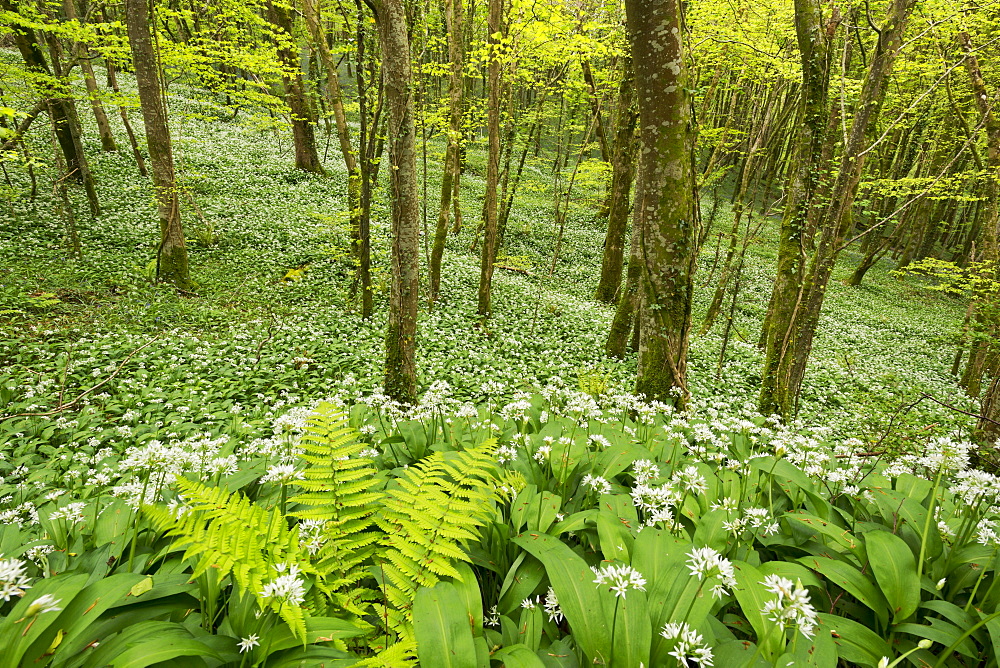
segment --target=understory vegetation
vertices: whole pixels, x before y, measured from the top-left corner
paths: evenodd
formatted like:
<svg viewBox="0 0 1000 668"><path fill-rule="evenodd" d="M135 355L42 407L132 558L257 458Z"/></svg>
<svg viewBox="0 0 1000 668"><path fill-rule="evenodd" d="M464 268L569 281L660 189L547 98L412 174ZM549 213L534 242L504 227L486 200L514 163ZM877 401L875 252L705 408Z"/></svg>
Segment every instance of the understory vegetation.
<svg viewBox="0 0 1000 668"><path fill-rule="evenodd" d="M463 195L467 226L447 241L441 297L419 317L419 405L401 406L381 392L388 272L388 204L380 191L373 206L375 318L361 320L353 278L343 165L330 153L327 178L293 170L285 131L245 112L234 117L193 88L173 83L169 97L194 289L183 293L152 280L156 215L150 187L125 154L92 152L105 213L93 221L77 215L84 256L76 260L67 250L59 198L43 189L31 200L27 173L8 170L0 258L0 667L31 666L661 666L995 666L1000 639L998 480L969 464L991 458L969 442L979 404L960 392L950 372L966 303L894 275L884 259L859 288L832 281L795 423L756 413L762 353L756 343L773 280L779 220L770 217L749 244L736 298L710 332L692 339L690 358L691 405L685 412L632 395L636 358L607 359L603 348L613 310L593 301L604 231L594 215L602 180L580 178L563 235L554 223L549 160L530 161L507 228L493 288L493 315L484 327L475 310L479 263L473 244L485 170L479 150L469 150ZM715 219L698 264L695 322L706 312L715 287L711 277L731 218L726 189L714 189L702 201L705 222ZM847 252L834 277L845 278L859 257ZM428 157L439 165L444 144L431 141ZM437 170L430 171L427 192L440 190Z"/></svg>

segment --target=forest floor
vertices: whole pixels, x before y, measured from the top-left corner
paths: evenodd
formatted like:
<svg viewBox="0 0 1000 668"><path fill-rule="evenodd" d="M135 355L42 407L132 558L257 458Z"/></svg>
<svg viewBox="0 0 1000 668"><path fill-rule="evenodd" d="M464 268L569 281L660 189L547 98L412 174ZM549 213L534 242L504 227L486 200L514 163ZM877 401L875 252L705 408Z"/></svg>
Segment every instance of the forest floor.
<svg viewBox="0 0 1000 668"><path fill-rule="evenodd" d="M778 220L768 218L750 241L735 305L728 296L714 329L692 338L689 365L693 403L687 415L633 397L636 355L617 361L602 354L613 310L593 301L604 233L595 215L601 189L593 163L584 164L558 245L550 159L532 160L514 206L493 284L493 316L483 329L476 314L479 254L471 250L484 191L482 154L471 146L462 191L465 228L447 241L441 300L420 313L418 347L420 406L403 410L381 393L388 278L389 218L384 188L377 191L372 215L376 315L363 321L353 296L344 167L325 136L326 178L293 169L290 137L268 119L222 109L175 83L169 97L194 289L187 295L152 281L158 226L151 187L126 152L102 155L92 136L87 142L104 211L95 221L74 192L83 257L69 254L49 164L39 160L37 198L23 169L6 164L0 248L0 574L1 647L5 665L144 666L162 651L181 666L422 665L673 665L681 632L719 665L885 665L900 653L923 665L987 665L1000 641L995 565L999 548L998 479L968 467L974 401L963 395L950 372L966 305L878 264L858 289L841 283L858 258L846 251L832 280L803 390L799 423L784 425L755 413L762 356L756 345L773 278ZM705 199L705 220L717 209L699 264L693 322L698 332L719 276L720 233L731 228L732 209ZM426 229L433 229L442 146L432 140L426 152ZM794 601L795 619L765 613ZM440 619L448 633L416 620ZM969 664L951 661L958 646Z"/></svg>
<svg viewBox="0 0 1000 668"><path fill-rule="evenodd" d="M114 385L136 378L138 397L114 395L106 400L88 438L111 436L118 416L138 399L167 403L195 415L218 414L237 404L255 413L267 412L280 394L285 405L312 401L347 388L367 393L380 386L388 277L388 213L384 190L377 193L372 217L376 312L372 321L362 321L349 289L352 281L345 197L346 175L332 140L323 137L328 179L294 171L288 137L266 126L266 118L222 118L226 112L180 85L171 94L176 152L195 294L182 296L152 282L156 218L148 182L139 175L129 153L101 154L93 136L88 142L104 211L99 219L90 221L80 200L76 206L84 257L75 260L66 250L63 221L47 188L29 202L24 171L9 167L5 233L0 240L0 411L10 413L48 411L108 376L130 354ZM578 179L558 260L549 274L558 230L554 227L551 159L530 160L514 206L499 264L524 271L497 270L494 285L494 315L486 333L474 327L479 254L470 250L483 200L482 156L470 149L470 165L463 179L464 230L448 239L441 299L432 312L421 306L418 363L421 388L444 380L461 399L482 399L487 379L510 391L542 386L555 375L574 385L583 376L626 390L634 378L635 354L620 362L602 355L613 309L591 300L599 273L604 232L594 213L600 192L595 176ZM897 411L927 393L962 410L976 410L949 374L964 308L962 301L928 292L915 280L891 276L892 262L877 264L860 288L845 287L840 280L858 259L850 250L842 256L830 288L803 391L800 416L804 422L868 441L878 440ZM735 307L729 294L712 331L691 341L690 382L696 404L736 413L751 412L757 395L762 356L756 345L771 286L777 242L777 217L771 217L751 240ZM720 240L732 224L728 199L720 203L699 264L694 320L697 333L719 276ZM969 418L925 399L895 421L914 428L969 433ZM442 146L434 140L427 145L426 229L434 230ZM721 363L726 316L732 313L732 327ZM708 222L712 202L706 197L703 216ZM35 167L44 184L49 168Z"/></svg>

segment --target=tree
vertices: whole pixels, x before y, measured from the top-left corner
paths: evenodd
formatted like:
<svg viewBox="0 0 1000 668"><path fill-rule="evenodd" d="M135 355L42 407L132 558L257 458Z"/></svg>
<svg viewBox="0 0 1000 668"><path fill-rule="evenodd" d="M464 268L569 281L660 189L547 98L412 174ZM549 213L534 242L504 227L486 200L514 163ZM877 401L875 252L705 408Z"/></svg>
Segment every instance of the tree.
<svg viewBox="0 0 1000 668"><path fill-rule="evenodd" d="M108 118L100 98L100 91L97 84L87 45L81 42L75 42L76 57L80 64L95 120L102 145L102 149L106 152L113 152L118 149L110 125ZM67 19L74 20L78 19L76 8L76 0L63 0L63 8Z"/></svg>
<svg viewBox="0 0 1000 668"><path fill-rule="evenodd" d="M491 309L491 290L496 254L498 223L498 197L500 158L500 132L501 58L499 50L503 28L504 0L490 0L487 26L488 34L488 73L487 110L488 146L486 184L486 191L483 209L484 217L484 236L481 260L481 270L478 297L478 315L485 320L489 317Z"/></svg>
<svg viewBox="0 0 1000 668"><path fill-rule="evenodd" d="M385 388L388 395L399 401L411 403L416 400L416 367L415 363L419 282L419 214L412 82L407 19L401 0L382 0L376 5L379 39L382 55L382 64L388 110L389 174L392 221L391 285L389 319L386 337L386 367Z"/></svg>
<svg viewBox="0 0 1000 668"><path fill-rule="evenodd" d="M277 35L280 41L278 50L279 56L286 70L284 77L285 99L290 111L295 151L295 167L301 170L320 174L324 172L316 147L314 128L314 114L305 90L299 59L294 48L295 44L291 17L288 6L279 2L268 2L272 21L282 34Z"/></svg>
<svg viewBox="0 0 1000 668"><path fill-rule="evenodd" d="M801 386L830 277L845 240L854 223L852 212L868 150L873 142L872 132L883 104L890 77L909 17L916 0L893 0L884 23L878 31L878 43L868 66L841 157L837 175L831 186L829 202L823 206L817 230L820 236L808 267L793 290L794 296L772 296L773 317L768 320L767 344L760 401L760 411L789 417L795 413ZM789 261L789 255L794 253L798 263L804 247L785 244L779 251L779 268ZM776 281L775 291L783 280L783 276Z"/></svg>
<svg viewBox="0 0 1000 668"><path fill-rule="evenodd" d="M461 158L462 108L464 96L463 70L464 66L464 11L463 0L445 0L445 13L450 66L449 93L449 121L446 151L443 170L440 205L430 261L429 302L437 301L440 289L441 264L449 225L450 211L453 204L458 217L459 203L457 196L458 185L461 174Z"/></svg>
<svg viewBox="0 0 1000 668"><path fill-rule="evenodd" d="M625 237L631 200L629 196L635 174L636 148L635 134L637 119L634 102L632 63L626 58L618 93L617 119L612 156L612 168L611 185L608 197L608 225L604 243L601 273L595 296L596 301L612 304L615 300L621 283Z"/></svg>
<svg viewBox="0 0 1000 668"><path fill-rule="evenodd" d="M777 274L763 328L766 354L759 408L764 414L785 412L781 397L777 396L777 366L782 356L781 351L788 345L787 334L801 288L805 266L804 248L808 245L807 236L817 211L814 203L821 168L827 118L827 102L829 87L829 49L831 34L824 23L820 0L795 0L795 23L802 73L802 86L799 98L798 119L787 199L780 230Z"/></svg>
<svg viewBox="0 0 1000 668"><path fill-rule="evenodd" d="M61 47L56 37L43 29L39 31L45 38L55 58L50 68L40 48L41 41L31 26L37 22L29 18L24 21L13 21L10 26L17 47L28 71L34 75L39 92L45 97L47 109L57 141L66 163L67 174L75 181L84 185L92 215L96 217L101 212L93 178L82 144L79 125L74 100L69 90L69 82L58 59ZM10 0L0 0L0 8L15 15L21 7Z"/></svg>
<svg viewBox="0 0 1000 668"><path fill-rule="evenodd" d="M146 0L126 0L125 10L129 41L132 53L152 172L152 178L157 199L160 224L160 241L157 253L157 280L170 283L182 290L188 290L191 284L189 275L188 258L181 219L167 115L150 28L150 14Z"/></svg>
<svg viewBox="0 0 1000 668"><path fill-rule="evenodd" d="M625 4L639 115L640 137L640 163L633 225L640 231L641 276L640 341L636 391L653 399L684 404L687 398L686 371L698 229L693 161L693 136L679 0L626 0Z"/></svg>

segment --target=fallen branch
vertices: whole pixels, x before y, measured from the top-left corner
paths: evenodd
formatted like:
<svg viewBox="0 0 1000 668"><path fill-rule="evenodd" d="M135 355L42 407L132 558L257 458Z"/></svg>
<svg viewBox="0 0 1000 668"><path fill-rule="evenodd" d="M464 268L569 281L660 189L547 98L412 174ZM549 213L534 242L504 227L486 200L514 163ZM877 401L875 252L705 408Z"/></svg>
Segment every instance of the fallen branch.
<svg viewBox="0 0 1000 668"><path fill-rule="evenodd" d="M142 350L148 347L161 337L158 336L131 352L108 377L85 391L67 403L62 403L50 411L31 413L23 413L0 416L0 422L19 417L41 417L53 415L68 409L77 404L86 396L105 385L117 376L132 357Z"/></svg>

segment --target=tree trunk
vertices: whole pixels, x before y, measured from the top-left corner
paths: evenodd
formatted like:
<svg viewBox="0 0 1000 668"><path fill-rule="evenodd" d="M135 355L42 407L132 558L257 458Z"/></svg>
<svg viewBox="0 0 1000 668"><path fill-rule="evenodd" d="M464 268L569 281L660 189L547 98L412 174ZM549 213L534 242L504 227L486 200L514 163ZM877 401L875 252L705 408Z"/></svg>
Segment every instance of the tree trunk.
<svg viewBox="0 0 1000 668"><path fill-rule="evenodd" d="M635 134L638 117L634 105L634 80L631 61L625 64L619 91L618 127L615 134L611 184L608 212L608 226L604 243L600 280L594 296L597 301L610 304L614 304L621 282L625 237L631 200L630 191L634 180L637 145Z"/></svg>
<svg viewBox="0 0 1000 668"><path fill-rule="evenodd" d="M633 228L631 238L630 255L625 274L625 282L619 293L617 305L605 347L605 352L609 357L624 358L630 332L634 329L635 314L638 304L642 264L641 233L639 212L642 206L642 190L636 187L633 209Z"/></svg>
<svg viewBox="0 0 1000 668"><path fill-rule="evenodd" d="M103 152L114 152L118 150L111 127L106 113L100 98L100 91L97 84L87 45L79 42L75 44L76 55L80 63L91 106L95 119L101 141ZM66 18L72 20L78 18L76 9L75 0L63 0L63 7Z"/></svg>
<svg viewBox="0 0 1000 668"><path fill-rule="evenodd" d="M486 192L484 204L484 239L481 257L481 271L478 296L478 315L485 320L489 318L491 310L491 288L496 252L498 213L497 201L498 197L500 150L500 103L501 87L500 72L501 64L500 41L503 25L504 0L490 0L488 20L488 80L487 121L489 137L486 183Z"/></svg>
<svg viewBox="0 0 1000 668"><path fill-rule="evenodd" d="M459 207L458 194L458 185L461 174L460 153L462 126L462 109L464 94L464 44L463 39L464 9L463 0L445 0L445 13L449 56L451 68L449 86L449 119L448 138L443 170L440 205L429 267L430 277L429 300L432 304L437 300L440 290L441 264L450 222L450 213L453 202L457 213Z"/></svg>
<svg viewBox="0 0 1000 668"><path fill-rule="evenodd" d="M651 399L685 405L688 397L686 378L694 273L698 237L693 156L693 137L682 30L682 8L679 0L625 0L626 14L640 120L641 157L637 187L643 192L634 223L640 227L642 263L641 279L640 340L636 392Z"/></svg>
<svg viewBox="0 0 1000 668"><path fill-rule="evenodd" d="M412 403L416 402L416 370L415 361L419 288L419 216L413 99L407 19L401 0L384 0L378 4L378 30L382 56L384 83L388 108L389 176L392 219L391 287L389 317L386 339L386 366L385 389L389 396L400 402Z"/></svg>
<svg viewBox="0 0 1000 668"><path fill-rule="evenodd" d="M830 30L824 30L820 0L795 0L795 21L803 77L798 114L798 127L792 159L793 163L785 209L780 229L777 273L762 331L765 350L765 361L759 407L763 414L785 413L786 407L780 405L777 393L777 364L787 346L787 332L798 301L806 259L806 239L810 218L815 216L814 202L828 119L827 104L829 85L829 60Z"/></svg>
<svg viewBox="0 0 1000 668"><path fill-rule="evenodd" d="M278 56L286 71L283 77L285 92L285 100L290 112L295 152L295 168L305 171L320 174L324 172L316 147L314 128L315 116L306 94L300 63L294 48L295 43L291 17L288 7L282 4L275 4L269 0L268 5L271 15L271 22L285 35L278 49Z"/></svg>
<svg viewBox="0 0 1000 668"><path fill-rule="evenodd" d="M998 198L1000 185L1000 119L993 111L977 57L967 33L959 33L958 40L966 55L966 68L969 75L974 101L981 116L987 137L987 157L985 163L988 174L982 206L980 235L977 245L985 262L996 262L1000 253L998 249ZM970 396L979 396L985 363L993 348L980 337L973 340L968 362L960 382ZM995 420L1000 410L1000 379L993 377L982 400L982 414ZM995 440L1000 433L1000 428L987 420L980 419L975 435L982 440ZM975 330L995 334L995 323L989 323L977 307L975 314ZM998 278L994 272L993 279Z"/></svg>
<svg viewBox="0 0 1000 668"><path fill-rule="evenodd" d="M831 191L831 201L824 211L820 238L801 287L793 302L782 304L780 308L788 310L787 327L776 327L773 336L769 335L761 402L762 411L789 417L795 413L801 386L829 280L847 234L854 226L851 213L875 122L881 109L890 75L901 44L903 33L916 0L893 0L885 22L879 32L878 45L866 73L850 130L844 146L839 172Z"/></svg>
<svg viewBox="0 0 1000 668"><path fill-rule="evenodd" d="M67 108L70 101L60 93L51 89L51 85L45 85L46 80L51 83L52 73L39 46L39 42L36 37L34 31L13 21L9 26L13 34L15 43L26 65L27 69L40 75L39 85L43 90L42 95L49 99L49 112L59 145L66 161L66 167L75 182L83 183L84 177L81 160L71 123L72 114ZM9 12L17 12L17 5L11 0L0 0L0 8Z"/></svg>
<svg viewBox="0 0 1000 668"><path fill-rule="evenodd" d="M129 120L126 107L119 103L119 112L127 135L140 173L144 178L148 177L148 173L143 156L139 148L133 129ZM111 59L105 59L108 84L116 94L120 93L116 75L115 67ZM109 23L105 7L101 8L103 23Z"/></svg>
<svg viewBox="0 0 1000 668"><path fill-rule="evenodd" d="M180 213L165 103L160 85L158 68L150 31L150 20L146 0L126 0L125 13L142 113L145 127L154 187L157 196L160 225L160 242L157 254L157 280L170 283L182 290L188 290L190 286L188 259Z"/></svg>

